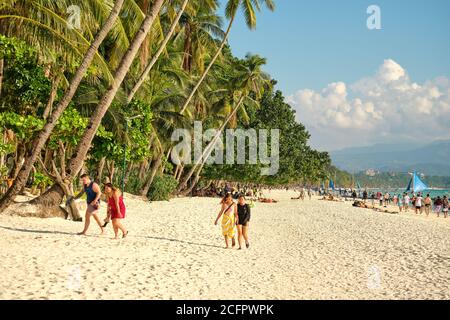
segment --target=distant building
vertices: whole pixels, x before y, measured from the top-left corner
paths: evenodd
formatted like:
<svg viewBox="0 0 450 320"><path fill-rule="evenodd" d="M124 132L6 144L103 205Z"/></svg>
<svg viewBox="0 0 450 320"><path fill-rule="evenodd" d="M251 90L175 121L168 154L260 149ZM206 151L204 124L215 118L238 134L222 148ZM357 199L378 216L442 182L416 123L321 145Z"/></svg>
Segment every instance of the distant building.
<svg viewBox="0 0 450 320"><path fill-rule="evenodd" d="M366 170L366 175L372 177L377 176L375 175L379 174L379 171L378 171L374 169L370 169Z"/></svg>

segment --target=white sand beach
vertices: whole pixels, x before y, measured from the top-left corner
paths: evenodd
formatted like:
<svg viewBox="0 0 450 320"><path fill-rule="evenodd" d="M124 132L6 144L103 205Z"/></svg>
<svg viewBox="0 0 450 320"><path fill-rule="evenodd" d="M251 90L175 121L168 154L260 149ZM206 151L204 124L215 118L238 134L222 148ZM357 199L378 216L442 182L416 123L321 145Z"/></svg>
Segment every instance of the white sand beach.
<svg viewBox="0 0 450 320"><path fill-rule="evenodd" d="M450 299L450 219L416 216L412 213L396 215L351 207L350 203L338 203L315 200L307 201L289 200L296 193L271 190L264 195L282 201L276 204L258 204L253 208L250 234L252 247L248 250L225 250L219 226L214 226L213 222L219 210L219 199L187 198L151 203L126 197L127 215L125 222L130 232L128 238L116 241L111 240L113 233L110 224L105 236L98 236L98 227L92 223L88 236L75 236L82 228L82 224L60 219L42 219L0 215L0 299Z"/></svg>

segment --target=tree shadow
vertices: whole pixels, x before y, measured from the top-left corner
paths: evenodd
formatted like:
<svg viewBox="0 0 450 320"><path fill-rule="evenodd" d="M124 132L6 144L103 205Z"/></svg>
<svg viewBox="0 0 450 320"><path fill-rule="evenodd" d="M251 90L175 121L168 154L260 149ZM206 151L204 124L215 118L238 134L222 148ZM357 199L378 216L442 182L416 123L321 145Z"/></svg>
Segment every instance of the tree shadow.
<svg viewBox="0 0 450 320"><path fill-rule="evenodd" d="M77 233L66 232L58 231L40 230L29 229L15 228L10 227L0 226L0 228L7 230L21 232L27 233L46 234L52 234L71 235L77 235Z"/></svg>
<svg viewBox="0 0 450 320"><path fill-rule="evenodd" d="M191 245L209 247L222 249L223 247L215 245L202 243L197 243L195 242L182 240L169 238L153 236L133 236L136 238L141 238L157 240L161 240L165 241L182 243Z"/></svg>
<svg viewBox="0 0 450 320"><path fill-rule="evenodd" d="M158 240L182 243L191 245L208 247L215 248L223 248L220 246L210 244L198 243L195 242L176 239L162 237L150 236L142 236L136 235L134 236L128 236L134 238L140 238ZM27 233L44 234L53 234L68 235L72 235L77 236L77 233L65 232L59 231L39 230L31 229L15 228L3 226L0 225L0 228L7 230ZM86 235L83 237L96 237L98 236L92 235Z"/></svg>

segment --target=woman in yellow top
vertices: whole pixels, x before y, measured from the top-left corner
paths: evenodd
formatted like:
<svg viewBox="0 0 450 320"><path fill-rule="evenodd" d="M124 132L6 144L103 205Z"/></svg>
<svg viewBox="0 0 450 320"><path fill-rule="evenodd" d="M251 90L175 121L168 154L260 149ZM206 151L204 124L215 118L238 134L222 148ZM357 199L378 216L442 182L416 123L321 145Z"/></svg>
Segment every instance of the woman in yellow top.
<svg viewBox="0 0 450 320"><path fill-rule="evenodd" d="M217 225L220 218L222 215L222 224L221 222L222 229L222 233L225 239L226 249L229 249L229 239L232 238L232 247L234 248L236 244L235 238L235 234L236 226L238 223L238 217L237 206L233 201L232 196L229 192L221 202L222 206L221 210L217 217L215 221L215 225Z"/></svg>

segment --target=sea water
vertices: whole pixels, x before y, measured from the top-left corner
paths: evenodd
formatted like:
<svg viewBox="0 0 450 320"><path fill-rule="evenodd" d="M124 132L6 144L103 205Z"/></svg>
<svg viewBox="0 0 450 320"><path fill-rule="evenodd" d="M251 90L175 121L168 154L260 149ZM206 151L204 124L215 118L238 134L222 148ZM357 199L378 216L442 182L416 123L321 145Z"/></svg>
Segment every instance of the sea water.
<svg viewBox="0 0 450 320"><path fill-rule="evenodd" d="M422 191L422 195L427 195L429 194L431 198L435 198L439 196L442 198L444 196L450 197L450 190L446 189L430 189L428 190ZM368 190L369 194L373 192L375 193L379 191L383 193L383 194L388 193L392 196L405 193L406 188L391 188L389 189L372 189ZM408 190L408 194L411 194L410 190L409 192Z"/></svg>

